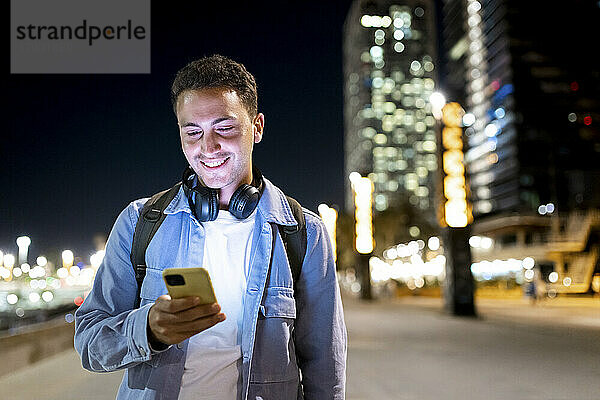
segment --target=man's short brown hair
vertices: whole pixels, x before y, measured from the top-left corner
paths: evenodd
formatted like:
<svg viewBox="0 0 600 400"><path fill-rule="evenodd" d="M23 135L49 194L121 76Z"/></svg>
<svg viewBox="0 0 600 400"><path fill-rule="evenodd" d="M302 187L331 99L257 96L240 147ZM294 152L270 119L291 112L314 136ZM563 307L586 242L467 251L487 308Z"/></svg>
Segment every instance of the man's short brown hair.
<svg viewBox="0 0 600 400"><path fill-rule="evenodd" d="M248 72L242 64L220 55L212 55L191 62L178 71L172 85L171 92L171 100L175 113L178 98L181 93L188 90L195 90L209 88L227 88L235 91L241 100L249 115L252 118L257 115L257 87L254 76Z"/></svg>

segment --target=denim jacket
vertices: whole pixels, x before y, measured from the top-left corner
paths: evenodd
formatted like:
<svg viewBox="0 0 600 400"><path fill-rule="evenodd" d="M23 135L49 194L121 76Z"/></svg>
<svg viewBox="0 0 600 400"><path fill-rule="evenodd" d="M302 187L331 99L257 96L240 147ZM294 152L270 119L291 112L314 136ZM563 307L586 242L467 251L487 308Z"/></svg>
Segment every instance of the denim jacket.
<svg viewBox="0 0 600 400"><path fill-rule="evenodd" d="M296 221L283 193L265 178L265 189L258 205L244 303L242 333L242 384L239 398L254 400L317 399L344 399L347 337L331 244L320 217L304 209L307 231L307 249L300 277L294 286L283 243L277 229L272 230L272 224L295 225ZM148 311L158 296L168 293L161 276L163 268L202 266L205 230L192 214L182 188L165 210L167 216L148 247L146 254L147 272L141 288L141 306L134 309L137 285L130 259L132 239L139 212L147 199L134 201L119 214L108 239L104 259L97 272L93 287L76 314L75 348L81 356L83 368L96 372L109 372L126 368L117 399L177 399L186 358L187 340L162 352L154 352L149 346L147 336Z"/></svg>

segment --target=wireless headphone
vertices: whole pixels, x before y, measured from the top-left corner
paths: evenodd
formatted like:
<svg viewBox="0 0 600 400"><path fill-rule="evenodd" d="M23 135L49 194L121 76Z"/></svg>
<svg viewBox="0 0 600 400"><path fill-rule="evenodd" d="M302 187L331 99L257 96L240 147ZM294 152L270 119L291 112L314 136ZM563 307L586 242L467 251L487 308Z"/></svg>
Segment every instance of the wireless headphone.
<svg viewBox="0 0 600 400"><path fill-rule="evenodd" d="M183 174L182 185L193 214L201 222L213 221L217 219L219 208L219 189L215 189L207 187L202 183L193 169L188 165ZM257 206L264 189L262 175L258 169L253 165L253 180L251 185L243 184L236 189L229 202L228 209L230 213L239 219L244 219L250 216Z"/></svg>

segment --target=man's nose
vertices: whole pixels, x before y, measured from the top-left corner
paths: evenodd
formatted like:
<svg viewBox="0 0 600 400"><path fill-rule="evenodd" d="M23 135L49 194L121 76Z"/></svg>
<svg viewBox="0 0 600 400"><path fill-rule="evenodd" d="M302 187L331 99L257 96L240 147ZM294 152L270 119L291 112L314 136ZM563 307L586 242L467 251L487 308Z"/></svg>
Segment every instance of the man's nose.
<svg viewBox="0 0 600 400"><path fill-rule="evenodd" d="M213 132L209 132L203 136L203 141L202 152L207 155L213 154L219 152L221 148L217 135Z"/></svg>

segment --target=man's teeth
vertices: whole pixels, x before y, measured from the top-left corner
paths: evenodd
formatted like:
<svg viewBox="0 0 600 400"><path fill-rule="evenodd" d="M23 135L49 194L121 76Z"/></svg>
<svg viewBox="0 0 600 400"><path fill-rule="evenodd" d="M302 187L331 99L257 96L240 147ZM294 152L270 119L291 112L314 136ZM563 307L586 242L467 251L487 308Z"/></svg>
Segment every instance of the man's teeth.
<svg viewBox="0 0 600 400"><path fill-rule="evenodd" d="M227 159L224 159L220 161L210 162L206 161L202 161L206 166L211 167L215 167L219 166L224 163Z"/></svg>

